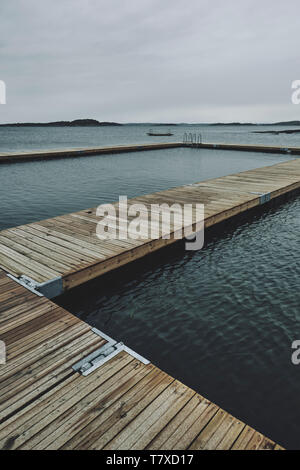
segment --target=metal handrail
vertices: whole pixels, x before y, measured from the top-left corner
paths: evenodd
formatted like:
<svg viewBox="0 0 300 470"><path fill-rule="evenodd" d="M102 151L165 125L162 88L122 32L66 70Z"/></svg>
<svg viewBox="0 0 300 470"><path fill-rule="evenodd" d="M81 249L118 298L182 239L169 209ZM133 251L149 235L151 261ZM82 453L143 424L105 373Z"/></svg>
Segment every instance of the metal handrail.
<svg viewBox="0 0 300 470"><path fill-rule="evenodd" d="M197 135L196 133L189 133L185 132L183 136L183 142L184 144L197 145L201 145L203 141L201 132Z"/></svg>

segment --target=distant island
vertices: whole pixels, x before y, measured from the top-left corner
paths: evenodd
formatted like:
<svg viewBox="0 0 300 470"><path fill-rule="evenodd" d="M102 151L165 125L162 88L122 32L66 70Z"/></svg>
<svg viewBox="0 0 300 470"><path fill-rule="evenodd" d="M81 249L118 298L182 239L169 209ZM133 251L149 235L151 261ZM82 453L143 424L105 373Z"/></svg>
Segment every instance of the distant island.
<svg viewBox="0 0 300 470"><path fill-rule="evenodd" d="M285 125L296 126L300 126L300 121L296 120L294 121L278 122L273 125Z"/></svg>
<svg viewBox="0 0 300 470"><path fill-rule="evenodd" d="M78 119L71 121L62 121L43 123L22 123L4 124L0 124L0 126L29 127L41 127L39 126L48 127L67 127L86 126L90 127L109 126L121 126L122 124L114 122L100 122L96 120L92 119Z"/></svg>
<svg viewBox="0 0 300 470"><path fill-rule="evenodd" d="M12 123L0 124L0 127L89 127L112 126L146 126L153 127L164 126L168 127L175 126L256 126L254 127L261 126L296 126L300 127L300 121L286 121L271 123L262 123L240 122L230 122L224 123L220 122L214 123L192 123L182 122L178 123L140 122L123 123L100 121L93 119L78 119L70 121L60 121L41 123L28 122L22 123ZM287 130L285 131L259 131L262 132L281 132L292 133L296 131L292 130Z"/></svg>
<svg viewBox="0 0 300 470"><path fill-rule="evenodd" d="M300 126L300 121L285 121L287 122L281 121L283 122L268 123L264 123L242 122L227 122L205 123L206 122L198 123L190 123L186 122L174 123L150 123L152 122L140 123L136 122L123 124L126 125L132 125L151 126L155 127L160 126L213 126Z"/></svg>
<svg viewBox="0 0 300 470"><path fill-rule="evenodd" d="M291 134L300 133L300 129L288 129L284 130L277 130L259 131L255 131L251 133L260 134L272 134L276 135L283 134Z"/></svg>
<svg viewBox="0 0 300 470"><path fill-rule="evenodd" d="M249 122L245 123L238 122L222 123L209 123L205 125L214 126L300 126L300 121L281 121L283 122L267 123L253 123Z"/></svg>

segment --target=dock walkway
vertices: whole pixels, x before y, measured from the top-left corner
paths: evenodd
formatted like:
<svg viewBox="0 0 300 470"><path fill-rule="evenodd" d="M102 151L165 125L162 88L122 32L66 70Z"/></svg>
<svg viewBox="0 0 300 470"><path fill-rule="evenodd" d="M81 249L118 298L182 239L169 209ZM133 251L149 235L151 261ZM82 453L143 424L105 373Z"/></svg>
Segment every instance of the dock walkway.
<svg viewBox="0 0 300 470"><path fill-rule="evenodd" d="M0 366L0 449L41 450L73 449L134 450L178 450L223 449L278 450L282 448L181 383L151 364L144 364L126 352L122 351L88 376L83 376L71 368L74 364L107 342L98 335L85 323L44 297L38 296L15 282L0 269L0 339L6 342L7 350L7 364Z"/></svg>
<svg viewBox="0 0 300 470"><path fill-rule="evenodd" d="M96 207L42 221L0 231L0 268L17 278L25 276L32 280L33 286L48 297L52 298L72 288L137 259L149 254L174 242L173 232L170 233L170 239L163 238L153 239L100 240L96 234L96 227L101 218L96 216ZM300 160L297 159L232 175L226 176L130 199L128 205L143 203L149 208L151 204L196 203L205 205L205 228L209 227L263 203L300 188Z"/></svg>
<svg viewBox="0 0 300 470"><path fill-rule="evenodd" d="M89 147L77 148L49 149L43 150L36 150L17 152L4 152L0 153L0 163L10 163L23 162L35 160L45 160L58 158L79 157L120 153L151 150L154 150L183 147L183 144L179 142L175 142L171 143L138 144L106 146L87 148Z"/></svg>
<svg viewBox="0 0 300 470"><path fill-rule="evenodd" d="M166 142L158 142L154 143L147 143L122 145L72 148L51 149L7 152L0 152L0 164L6 164L22 162L28 162L36 160L47 160L59 158L80 157L122 153L159 150L177 148L183 148L206 149L225 150L249 152L254 152L282 154L300 155L300 147L273 146L248 144L216 143Z"/></svg>

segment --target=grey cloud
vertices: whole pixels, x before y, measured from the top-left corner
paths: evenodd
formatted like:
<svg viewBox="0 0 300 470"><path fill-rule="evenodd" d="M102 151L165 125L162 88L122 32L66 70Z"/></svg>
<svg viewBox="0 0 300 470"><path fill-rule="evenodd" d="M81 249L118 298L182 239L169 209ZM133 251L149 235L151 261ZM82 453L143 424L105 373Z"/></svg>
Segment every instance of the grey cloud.
<svg viewBox="0 0 300 470"><path fill-rule="evenodd" d="M0 122L29 121L43 121L92 117L100 120L131 121L205 122L212 121L269 121L300 118L300 107L291 104L291 82L300 77L298 43L300 24L300 3L295 0L282 1L278 0L217 0L213 1L199 0L122 0L9 0L1 2L0 13L0 78L7 83L7 104L0 107Z"/></svg>

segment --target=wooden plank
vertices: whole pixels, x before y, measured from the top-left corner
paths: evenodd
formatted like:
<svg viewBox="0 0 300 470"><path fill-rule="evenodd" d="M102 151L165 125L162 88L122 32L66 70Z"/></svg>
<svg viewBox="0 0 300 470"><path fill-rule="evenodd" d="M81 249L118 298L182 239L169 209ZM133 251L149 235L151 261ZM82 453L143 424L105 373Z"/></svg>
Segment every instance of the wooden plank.
<svg viewBox="0 0 300 470"><path fill-rule="evenodd" d="M153 440L146 448L150 450L164 450L168 449L179 450L184 450L194 439L199 432L200 426L200 418L203 413L209 409L210 413L206 415L208 420L210 415L214 412L210 402L201 397L197 393L183 408ZM202 417L201 426L204 426L206 422ZM215 412L218 410L215 406Z"/></svg>
<svg viewBox="0 0 300 470"><path fill-rule="evenodd" d="M170 386L139 414L137 418L133 421L109 443L103 448L106 450L110 450L117 449L121 450L126 449L138 449L143 447L144 434L146 434L148 442L144 447L150 443L154 436L152 433L155 423L158 427L154 429L156 434L176 415L176 409L181 409L191 397L191 393L187 393L187 388L175 380Z"/></svg>
<svg viewBox="0 0 300 470"><path fill-rule="evenodd" d="M22 420L24 424L18 428L18 438L14 444L17 448L31 449L46 448L54 439L56 448L61 447L57 439L61 432L63 437L67 440L69 426L74 430L72 427L72 417L76 416L76 412L86 410L82 403L90 404L99 410L102 406L98 404L105 394L108 389L114 387L116 390L118 381L126 381L134 366L131 356L124 357L123 355L116 357L112 362L95 375L87 378L81 377L76 374L76 379L66 388L52 394L50 399L38 403Z"/></svg>
<svg viewBox="0 0 300 470"><path fill-rule="evenodd" d="M122 399L116 401L91 421L88 425L83 428L64 445L61 449L93 449L100 450L115 437L146 407L169 386L173 379L166 374L155 368L135 386L122 395Z"/></svg>
<svg viewBox="0 0 300 470"><path fill-rule="evenodd" d="M102 414L110 405L121 397L125 391L134 386L139 382L142 377L149 373L149 368L145 368L141 365L137 370L136 365L137 363L130 358L130 363L125 367L123 367L119 373L108 380L99 389L99 380L98 386L94 391L87 396L85 396L84 401L93 405L85 410L84 417L82 413L82 402L77 403L72 406L71 410L61 414L58 419L49 425L37 436L33 439L27 442L25 446L20 447L20 449L30 449L34 448L35 450L44 449L50 450L62 447L68 440L74 436L74 431L84 428L85 424L89 422L99 415L99 409L101 409ZM85 387L83 387L82 391L85 391ZM94 386L98 383L95 381Z"/></svg>

